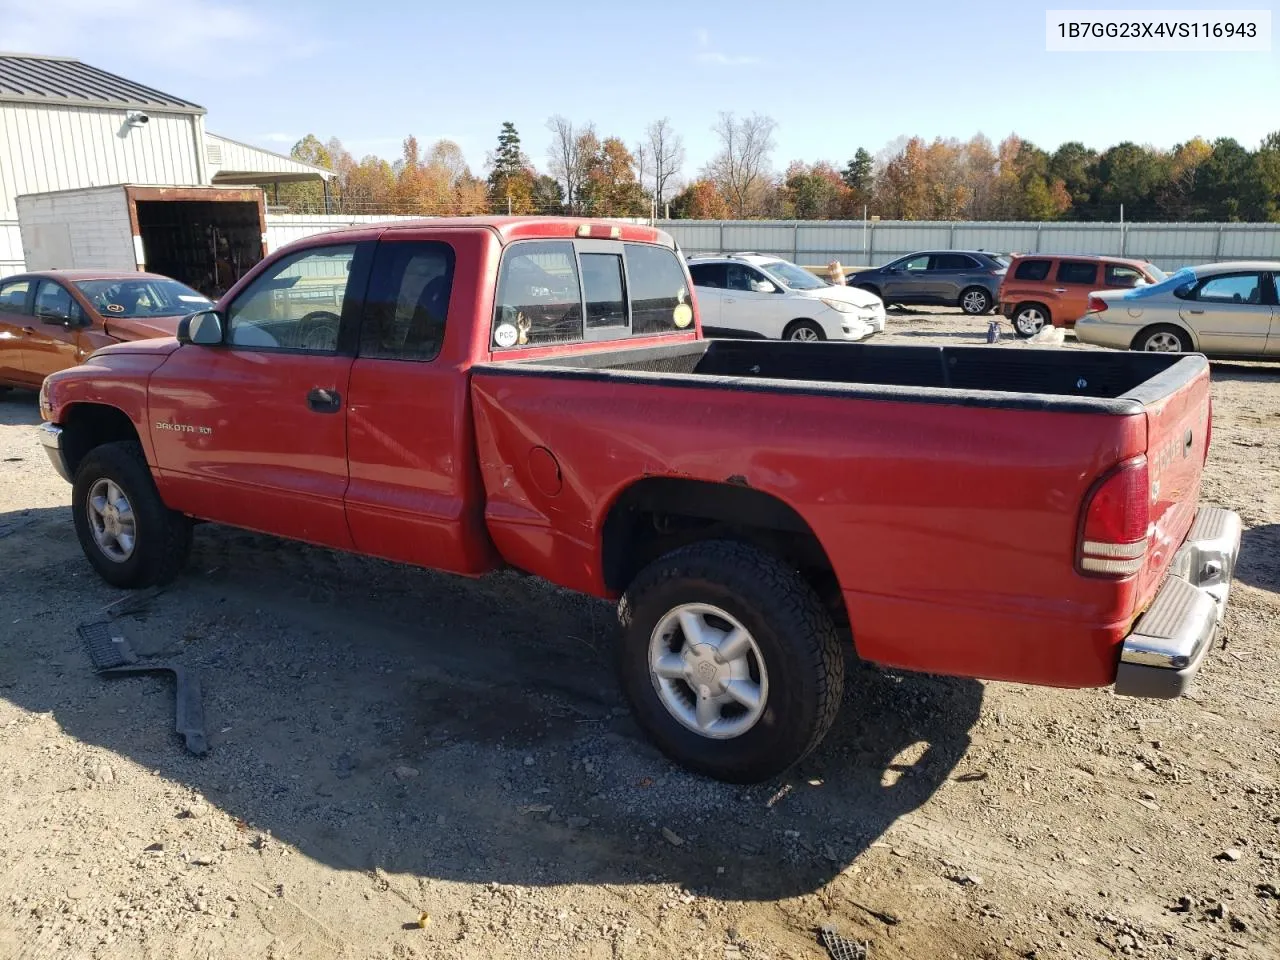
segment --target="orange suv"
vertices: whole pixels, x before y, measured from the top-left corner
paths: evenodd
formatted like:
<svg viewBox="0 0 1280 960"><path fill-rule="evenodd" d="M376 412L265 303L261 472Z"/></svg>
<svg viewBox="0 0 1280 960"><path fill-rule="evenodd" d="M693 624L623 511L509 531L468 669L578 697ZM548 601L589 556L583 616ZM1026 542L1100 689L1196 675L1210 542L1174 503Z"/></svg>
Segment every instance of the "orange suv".
<svg viewBox="0 0 1280 960"><path fill-rule="evenodd" d="M1022 337L1031 337L1048 324L1060 327L1070 327L1087 312L1090 292L1099 290L1122 289L1158 282L1166 275L1149 262L1100 256L1018 255L1009 264L999 291L1000 312L1011 321L1016 333Z"/></svg>

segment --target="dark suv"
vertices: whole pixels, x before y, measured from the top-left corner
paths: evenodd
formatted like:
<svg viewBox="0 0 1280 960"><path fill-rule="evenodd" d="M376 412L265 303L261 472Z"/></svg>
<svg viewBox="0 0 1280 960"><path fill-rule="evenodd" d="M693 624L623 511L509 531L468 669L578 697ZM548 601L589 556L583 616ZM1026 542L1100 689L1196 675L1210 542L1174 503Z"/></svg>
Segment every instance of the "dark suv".
<svg viewBox="0 0 1280 960"><path fill-rule="evenodd" d="M852 273L846 283L878 295L886 304L959 306L966 314L979 315L989 312L998 302L998 291L1009 261L1001 256L983 251L939 251L914 253L877 268Z"/></svg>

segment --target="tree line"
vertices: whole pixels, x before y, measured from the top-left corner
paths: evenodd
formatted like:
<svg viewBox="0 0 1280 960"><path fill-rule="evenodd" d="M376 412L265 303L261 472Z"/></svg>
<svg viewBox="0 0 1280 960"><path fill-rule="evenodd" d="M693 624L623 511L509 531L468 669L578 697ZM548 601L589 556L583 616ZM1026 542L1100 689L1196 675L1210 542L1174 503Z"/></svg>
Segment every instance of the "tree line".
<svg viewBox="0 0 1280 960"><path fill-rule="evenodd" d="M1280 221L1280 132L1271 134L1254 150L1229 137L1209 142L1197 136L1168 150L1124 141L1101 152L1071 141L1050 152L1013 134L996 144L980 134L968 140L901 138L874 155L862 147L845 163L792 161L779 173L773 165L777 124L768 116L721 113L713 127L718 148L710 162L686 178L683 140L666 117L649 124L634 144L558 115L546 121L551 141L542 171L524 152L515 124L504 122L481 176L472 171L457 144L443 139L423 149L415 137L407 137L395 162L371 155L357 161L335 137L324 143L310 134L293 146L292 157L334 171L328 209L338 213L457 215L496 213L704 219L859 219L866 215L895 220L1028 220L1113 221L1121 217L1138 222ZM325 200L319 183L282 185L276 202L290 212L322 212Z"/></svg>

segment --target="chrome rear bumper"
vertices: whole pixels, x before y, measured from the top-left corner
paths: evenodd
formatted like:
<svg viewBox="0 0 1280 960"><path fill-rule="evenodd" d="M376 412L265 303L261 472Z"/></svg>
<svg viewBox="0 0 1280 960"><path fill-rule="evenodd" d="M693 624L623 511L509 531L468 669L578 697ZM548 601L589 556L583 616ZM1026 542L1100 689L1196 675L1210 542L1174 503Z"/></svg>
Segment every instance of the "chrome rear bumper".
<svg viewBox="0 0 1280 960"><path fill-rule="evenodd" d="M1181 696L1191 684L1218 633L1226 607L1240 547L1242 523L1236 512L1204 506L1198 513L1186 540L1176 553L1167 578L1149 609L1136 621L1132 632L1122 645L1114 692L1124 696L1171 699Z"/></svg>

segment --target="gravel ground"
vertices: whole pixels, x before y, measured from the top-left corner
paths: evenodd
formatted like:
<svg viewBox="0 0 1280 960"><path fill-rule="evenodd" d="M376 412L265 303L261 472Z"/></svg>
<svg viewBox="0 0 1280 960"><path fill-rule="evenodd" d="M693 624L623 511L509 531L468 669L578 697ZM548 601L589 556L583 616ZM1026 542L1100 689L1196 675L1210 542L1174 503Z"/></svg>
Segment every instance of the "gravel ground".
<svg viewBox="0 0 1280 960"><path fill-rule="evenodd" d="M880 958L1280 957L1280 675L1274 657L1280 611L1280 366L1214 364L1215 430L1204 499L1240 510L1248 529L1224 647L1211 658L1191 696L1173 703L1121 700L1106 691L1060 691L895 673L853 664L843 714L821 750L780 782L744 790L703 780L672 767L642 738L619 698L607 657L614 621L610 607L510 574L471 582L212 526L199 528L190 573L112 624L142 654L169 657L201 672L211 749L204 759L186 754L174 732L171 684L151 677L104 681L92 676L74 628L132 605L90 572L71 529L67 486L53 473L35 439L35 396L0 396L0 958L310 958L668 957L731 960L823 957L814 930L829 922ZM893 313L884 342L982 342L987 322L944 311Z"/></svg>

